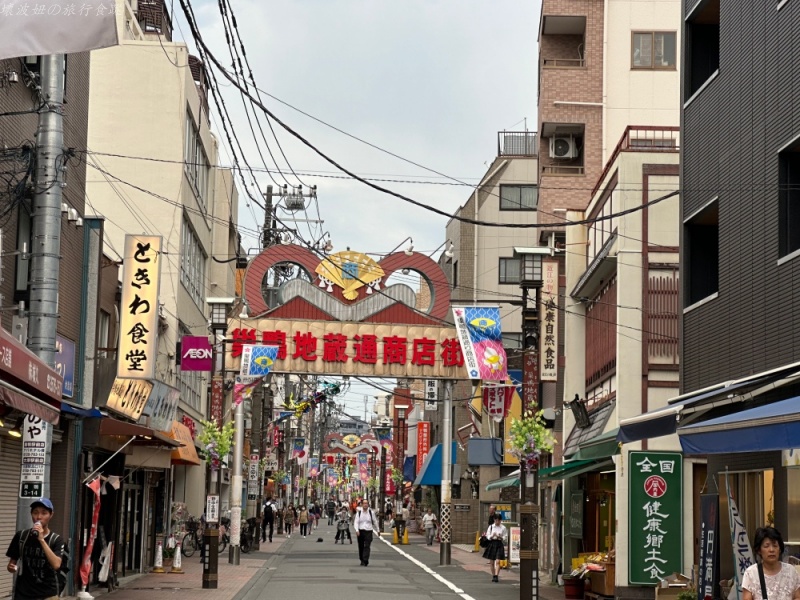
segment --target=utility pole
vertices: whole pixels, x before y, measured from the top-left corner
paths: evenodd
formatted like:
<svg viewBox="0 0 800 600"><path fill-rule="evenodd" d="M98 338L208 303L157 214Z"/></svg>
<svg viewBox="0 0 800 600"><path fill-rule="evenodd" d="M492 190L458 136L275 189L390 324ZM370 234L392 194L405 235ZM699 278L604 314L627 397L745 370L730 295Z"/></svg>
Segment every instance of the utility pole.
<svg viewBox="0 0 800 600"><path fill-rule="evenodd" d="M274 233L273 204L273 189L272 185L268 185L266 189L265 198L265 207L264 226L262 234L262 249L265 249L275 244Z"/></svg>
<svg viewBox="0 0 800 600"><path fill-rule="evenodd" d="M32 215L32 233L30 279L30 303L27 345L40 358L51 367L55 365L60 263L60 254L63 152L63 102L65 54L41 56L41 95L44 102L40 110L36 138L37 150L35 184ZM50 472L52 445L52 425L42 421L35 425L46 431L44 469L41 496L50 497ZM18 500L16 520L17 530L30 528L30 498L20 498ZM31 420L40 421L37 417L28 414L23 434L23 444L33 428Z"/></svg>
<svg viewBox="0 0 800 600"><path fill-rule="evenodd" d="M234 416L234 441L232 450L233 458L231 481L231 530L229 554L229 564L240 565L240 560L241 515L242 509L242 457L244 442L244 413L243 400L239 397L238 402L234 394L235 411Z"/></svg>
<svg viewBox="0 0 800 600"><path fill-rule="evenodd" d="M451 421L453 380L446 380L444 386L444 394L442 428L443 428L442 455L441 520L440 566L451 564L451 536L452 528L451 517L452 455L452 425Z"/></svg>

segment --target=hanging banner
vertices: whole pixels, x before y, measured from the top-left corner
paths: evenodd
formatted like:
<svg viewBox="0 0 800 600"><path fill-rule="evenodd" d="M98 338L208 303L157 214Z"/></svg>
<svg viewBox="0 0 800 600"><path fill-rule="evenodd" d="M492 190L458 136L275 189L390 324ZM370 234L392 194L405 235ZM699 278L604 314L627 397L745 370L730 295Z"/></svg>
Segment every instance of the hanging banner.
<svg viewBox="0 0 800 600"><path fill-rule="evenodd" d="M455 307L453 311L457 333L469 378L493 381L505 381L507 377L506 355L502 342L502 336L499 307L481 307Z"/></svg>
<svg viewBox="0 0 800 600"><path fill-rule="evenodd" d="M310 445L306 442L303 447L299 457L297 459L298 465L307 464L310 456Z"/></svg>
<svg viewBox="0 0 800 600"><path fill-rule="evenodd" d="M120 334L117 364L117 377L135 379L156 379L155 369L158 350L157 345L159 310L159 293L162 237L156 236L126 235L125 240L121 289L122 293L120 305Z"/></svg>
<svg viewBox="0 0 800 600"><path fill-rule="evenodd" d="M305 454L305 438L294 438L292 441L292 450L291 459L297 459L301 457Z"/></svg>
<svg viewBox="0 0 800 600"><path fill-rule="evenodd" d="M732 548L733 552L734 572L735 583L728 596L728 600L741 600L742 594L742 590L741 586L744 574L747 568L755 563L754 558L745 526L739 513L736 503L731 494L727 474L725 480L727 497Z"/></svg>
<svg viewBox="0 0 800 600"><path fill-rule="evenodd" d="M242 348L242 357L240 367L240 375L243 377L263 377L269 374L274 366L279 348L275 346L249 345L244 345Z"/></svg>
<svg viewBox="0 0 800 600"><path fill-rule="evenodd" d="M117 45L118 41L116 13L117 9L117 0L102 0L91 4L67 3L57 0L40 0L35 3L20 1L3 2L0 14L0 60L28 56L77 53Z"/></svg>
<svg viewBox="0 0 800 600"><path fill-rule="evenodd" d="M540 345L540 381L557 381L558 371L558 312L559 290L559 264L557 260L542 260L543 284L541 289L540 300L541 304L540 309L541 321L539 341Z"/></svg>
<svg viewBox="0 0 800 600"><path fill-rule="evenodd" d="M424 411L436 411L438 407L438 397L437 380L431 379L427 379L425 382L425 398Z"/></svg>
<svg viewBox="0 0 800 600"><path fill-rule="evenodd" d="M234 383L233 400L234 407L242 403L244 399L253 397L251 396L257 384L261 381L261 377L244 377L240 375L236 375Z"/></svg>
<svg viewBox="0 0 800 600"><path fill-rule="evenodd" d="M629 505L631 509L629 520L629 550L628 554L629 572L629 583L635 585L657 585L668 575L682 570L682 533L683 529L682 490L682 453L639 451L630 451L628 465L630 482L629 489Z"/></svg>
<svg viewBox="0 0 800 600"><path fill-rule="evenodd" d="M309 477L317 477L319 474L319 457L312 457L309 462Z"/></svg>
<svg viewBox="0 0 800 600"><path fill-rule="evenodd" d="M416 474L418 475L421 470L423 465L427 459L430 449L430 439L431 423L427 421L421 421L417 423L417 451Z"/></svg>
<svg viewBox="0 0 800 600"><path fill-rule="evenodd" d="M357 456L358 467L358 471L359 479L363 482L367 482L369 478L368 455L365 453L359 453Z"/></svg>
<svg viewBox="0 0 800 600"><path fill-rule="evenodd" d="M482 385L482 393L483 405L491 419L498 423L508 416L511 406L515 388L509 381L507 385Z"/></svg>
<svg viewBox="0 0 800 600"><path fill-rule="evenodd" d="M100 492L101 482L99 477L87 484L94 494L92 518L90 532L86 544L79 572L82 584L84 588L88 585L89 577L92 567L92 561L91 559L94 545L96 538L101 504Z"/></svg>
<svg viewBox="0 0 800 600"><path fill-rule="evenodd" d="M701 494L700 499L701 522L700 543L700 551L698 600L712 600L719 597L715 592L719 579L719 558L720 554L719 537L719 494Z"/></svg>
<svg viewBox="0 0 800 600"><path fill-rule="evenodd" d="M44 491L46 452L46 442L50 425L35 415L27 414L23 416L22 431L22 458L19 497L24 498L39 498L43 496Z"/></svg>

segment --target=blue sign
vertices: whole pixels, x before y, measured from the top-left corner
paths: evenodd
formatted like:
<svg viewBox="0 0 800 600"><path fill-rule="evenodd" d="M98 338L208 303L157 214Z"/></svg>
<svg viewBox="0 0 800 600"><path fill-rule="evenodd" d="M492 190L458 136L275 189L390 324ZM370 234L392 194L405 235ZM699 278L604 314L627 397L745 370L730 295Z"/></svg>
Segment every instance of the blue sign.
<svg viewBox="0 0 800 600"><path fill-rule="evenodd" d="M243 349L243 353L241 371L241 376L258 377L265 376L269 374L275 362L279 348L276 346L245 345Z"/></svg>
<svg viewBox="0 0 800 600"><path fill-rule="evenodd" d="M56 335L56 342L55 369L57 373L63 377L63 385L62 396L68 398L73 398L74 392L75 352L75 343L60 335Z"/></svg>

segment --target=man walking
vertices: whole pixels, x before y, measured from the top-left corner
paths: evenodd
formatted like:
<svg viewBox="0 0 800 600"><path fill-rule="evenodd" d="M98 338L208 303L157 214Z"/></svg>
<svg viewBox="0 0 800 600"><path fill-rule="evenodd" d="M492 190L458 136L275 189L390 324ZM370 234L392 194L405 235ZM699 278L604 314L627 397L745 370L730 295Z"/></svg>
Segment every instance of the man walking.
<svg viewBox="0 0 800 600"><path fill-rule="evenodd" d="M332 495L326 503L326 513L328 517L328 525L333 525L336 512L337 508L336 503Z"/></svg>
<svg viewBox="0 0 800 600"><path fill-rule="evenodd" d="M275 515L277 511L271 496L266 499L263 509L263 513L262 542L265 542L268 535L270 544L273 540Z"/></svg>
<svg viewBox="0 0 800 600"><path fill-rule="evenodd" d="M370 551L374 531L380 537L379 527L376 516L370 507L368 501L364 500L362 503L361 509L356 511L354 522L354 528L356 533L360 562L361 566L369 566Z"/></svg>
<svg viewBox="0 0 800 600"><path fill-rule="evenodd" d="M425 515L423 516L422 521L426 536L426 541L428 546L433 545L437 523L437 519L435 514L433 514L431 507L428 507Z"/></svg>

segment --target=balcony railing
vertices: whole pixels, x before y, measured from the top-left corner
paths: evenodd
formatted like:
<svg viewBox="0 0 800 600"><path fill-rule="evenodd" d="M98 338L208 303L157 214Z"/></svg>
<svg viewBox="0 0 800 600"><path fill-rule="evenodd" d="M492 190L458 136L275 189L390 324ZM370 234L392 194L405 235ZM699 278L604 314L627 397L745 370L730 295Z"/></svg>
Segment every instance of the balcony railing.
<svg viewBox="0 0 800 600"><path fill-rule="evenodd" d="M551 164L542 166L542 175L565 176L576 176L584 174L584 166L580 165L567 165Z"/></svg>
<svg viewBox="0 0 800 600"><path fill-rule="evenodd" d="M532 157L538 155L538 137L536 132L512 132L504 131L498 133L498 156L521 156Z"/></svg>
<svg viewBox="0 0 800 600"><path fill-rule="evenodd" d="M680 128L676 126L628 126L606 164L592 192L592 198L596 194L616 160L620 152L678 152L680 148Z"/></svg>
<svg viewBox="0 0 800 600"><path fill-rule="evenodd" d="M585 59L581 58L576 59L558 58L543 58L543 68L581 68L585 66Z"/></svg>

